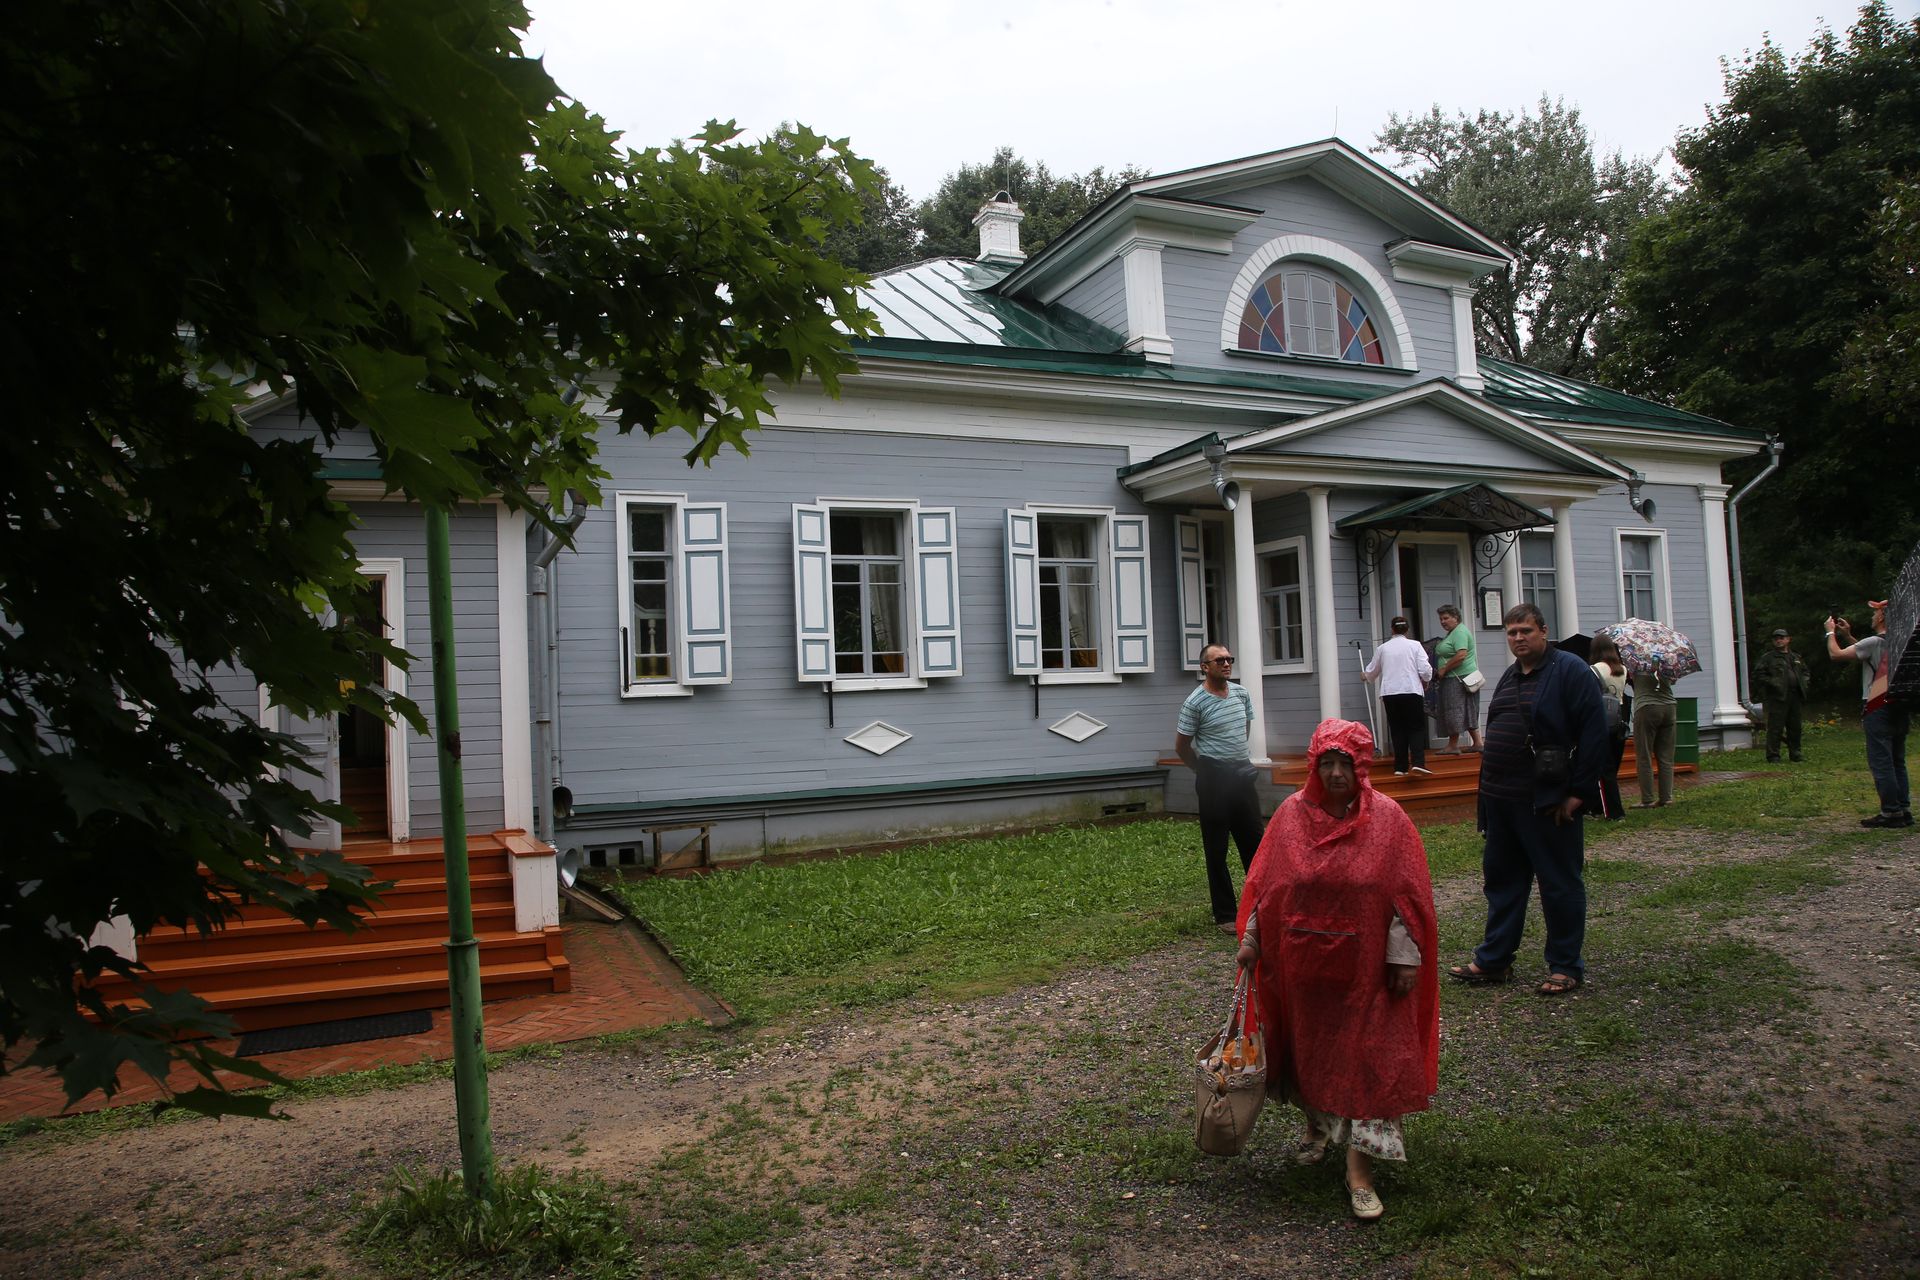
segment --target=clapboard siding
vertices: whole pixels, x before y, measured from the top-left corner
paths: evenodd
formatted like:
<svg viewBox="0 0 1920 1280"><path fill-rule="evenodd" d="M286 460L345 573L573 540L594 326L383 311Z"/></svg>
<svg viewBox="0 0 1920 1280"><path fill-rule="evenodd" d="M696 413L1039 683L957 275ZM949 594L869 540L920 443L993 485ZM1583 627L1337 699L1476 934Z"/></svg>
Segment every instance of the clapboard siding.
<svg viewBox="0 0 1920 1280"><path fill-rule="evenodd" d="M1455 375L1451 298L1444 290L1394 282L1384 246L1402 237L1400 232L1311 178L1301 178L1235 192L1231 203L1266 210L1236 236L1232 252L1222 255L1170 247L1162 256L1168 327L1176 364L1195 367L1332 376L1388 385L1405 385L1406 377L1323 360L1273 358L1222 351L1222 323L1233 282L1254 251L1280 236L1305 235L1334 241L1354 251L1387 281L1406 316L1420 377ZM1376 317L1377 326L1385 327L1384 317Z"/></svg>
<svg viewBox="0 0 1920 1280"><path fill-rule="evenodd" d="M1116 333L1124 334L1126 330L1127 302L1122 261L1116 257L1062 295L1058 304Z"/></svg>
<svg viewBox="0 0 1920 1280"><path fill-rule="evenodd" d="M1358 421L1284 442L1278 451L1293 455L1420 462L1438 466L1463 466L1528 471L1549 471L1557 469L1539 454L1429 405L1417 404L1389 410Z"/></svg>
<svg viewBox="0 0 1920 1280"><path fill-rule="evenodd" d="M564 779L579 805L658 802L672 799L1151 766L1172 745L1174 708L1193 678L1178 668L1170 513L1153 513L1151 536L1156 671L1115 684L1043 686L1038 720L1028 679L1009 675L1005 629L1004 512L1034 503L1111 506L1126 514L1145 510L1115 479L1125 450L777 429L758 434L751 458L724 457L692 473L674 463L675 442L607 439L601 460L616 476L608 491L670 491L727 503L735 679L682 697L624 699L619 696L617 583L611 508L592 511L559 565L560 681ZM929 681L925 689L836 693L829 727L825 694L797 679L793 609L791 507L820 498L907 500L956 509L963 676ZM875 719L915 735L884 757L874 757L842 739ZM1078 745L1046 729L1075 710L1109 723L1109 729Z"/></svg>

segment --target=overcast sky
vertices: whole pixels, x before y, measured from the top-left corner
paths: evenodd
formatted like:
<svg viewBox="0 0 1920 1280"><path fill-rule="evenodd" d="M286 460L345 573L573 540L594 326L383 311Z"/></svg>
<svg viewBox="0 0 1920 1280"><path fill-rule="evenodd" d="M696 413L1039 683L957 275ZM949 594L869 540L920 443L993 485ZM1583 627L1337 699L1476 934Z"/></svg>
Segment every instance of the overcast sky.
<svg viewBox="0 0 1920 1280"><path fill-rule="evenodd" d="M1391 113L1530 108L1543 93L1579 108L1599 150L1656 156L1722 96L1722 59L1739 60L1769 37L1792 55L1804 50L1824 20L1843 34L1859 5L1828 0L1461 0L1372 0L1359 4L1270 0L967 0L725 0L719 3L644 3L639 0L529 0L534 22L528 44L567 92L599 113L638 147L690 135L710 118L733 119L757 135L789 119L851 142L918 200L960 164L985 162L1002 143L1060 173L1136 164L1158 174L1336 135L1366 150ZM1895 16L1911 19L1920 0L1895 0Z"/></svg>

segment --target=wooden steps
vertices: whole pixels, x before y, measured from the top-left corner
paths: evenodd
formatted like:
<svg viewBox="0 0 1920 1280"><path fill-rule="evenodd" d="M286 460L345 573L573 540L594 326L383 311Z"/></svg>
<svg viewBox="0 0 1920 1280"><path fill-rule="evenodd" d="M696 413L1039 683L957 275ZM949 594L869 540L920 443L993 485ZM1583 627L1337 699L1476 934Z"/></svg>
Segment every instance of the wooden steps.
<svg viewBox="0 0 1920 1280"><path fill-rule="evenodd" d="M1470 818L1476 802L1480 761L1478 753L1453 756L1428 751L1425 767L1433 771L1432 776L1393 777L1391 754L1375 758L1370 770L1370 780L1377 791L1392 797L1412 814L1431 814L1454 809ZM1276 786L1295 790L1306 781L1306 757L1300 755L1275 757L1269 775ZM1629 739L1618 776L1625 803L1632 804L1637 774L1632 743ZM1675 774L1698 772L1697 764L1677 764ZM1184 767L1177 757L1162 759L1161 764Z"/></svg>
<svg viewBox="0 0 1920 1280"><path fill-rule="evenodd" d="M139 939L139 958L149 968L137 984L110 977L96 988L109 1002L132 1001L139 985L192 990L247 1031L381 1013L444 1007L449 1003L445 942L449 932L442 843L437 839L400 844L348 841L342 855L388 885L360 928L349 932L323 925L312 928L264 905L246 904L226 926L209 935L177 928L160 929ZM477 834L468 838L474 929L479 946L483 999L568 991L571 977L558 928L516 933L510 853L497 837Z"/></svg>

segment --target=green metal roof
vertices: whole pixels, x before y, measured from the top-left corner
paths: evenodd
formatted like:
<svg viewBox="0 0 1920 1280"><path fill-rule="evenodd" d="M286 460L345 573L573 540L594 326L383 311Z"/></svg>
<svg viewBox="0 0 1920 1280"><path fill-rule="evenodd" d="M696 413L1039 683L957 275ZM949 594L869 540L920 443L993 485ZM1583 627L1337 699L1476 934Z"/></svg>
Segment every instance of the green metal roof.
<svg viewBox="0 0 1920 1280"><path fill-rule="evenodd" d="M918 361L1268 391L1352 403L1392 393L1392 388L1284 373L1226 371L1155 364L1124 350L1122 337L1060 306L1040 308L992 292L1013 268L955 258L938 258L905 266L874 277L860 299L880 320L881 334L852 341L855 354ZM1484 399L1511 411L1545 421L1698 433L1758 442L1762 434L1584 381L1482 355L1478 364L1485 382Z"/></svg>
<svg viewBox="0 0 1920 1280"><path fill-rule="evenodd" d="M1482 355L1477 362L1485 384L1485 398L1506 408L1532 416L1569 422L1686 431L1756 440L1764 439L1764 434L1591 383Z"/></svg>
<svg viewBox="0 0 1920 1280"><path fill-rule="evenodd" d="M859 300L879 318L883 337L976 347L1008 347L1079 353L1114 353L1122 347L1121 337L1064 308L1038 308L987 292L1008 274L1009 267L938 257L875 275Z"/></svg>

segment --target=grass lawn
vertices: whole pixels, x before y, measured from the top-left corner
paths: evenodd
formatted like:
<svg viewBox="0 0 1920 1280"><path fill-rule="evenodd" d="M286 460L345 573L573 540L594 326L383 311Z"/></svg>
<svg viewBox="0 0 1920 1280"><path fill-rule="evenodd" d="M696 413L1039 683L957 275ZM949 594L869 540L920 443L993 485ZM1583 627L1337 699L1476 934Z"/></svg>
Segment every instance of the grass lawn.
<svg viewBox="0 0 1920 1280"><path fill-rule="evenodd" d="M1840 863L1872 837L1844 822L1875 807L1857 729L1810 724L1806 765L1683 790L1676 805L1589 827L1590 890L1595 904L1588 946L1614 999L1589 991L1573 1001L1487 1000L1485 993L1448 989L1440 1101L1408 1125L1413 1161L1387 1174L1388 1219L1352 1242L1355 1258L1389 1258L1429 1275L1790 1276L1821 1273L1873 1210L1826 1152L1801 1136L1781 1111L1673 1087L1672 1064L1708 1060L1755 1021L1794 1019L1806 1003L1782 957L1720 926L1836 882ZM734 1005L748 1026L793 1026L856 1006L982 998L1178 944L1220 947L1207 910L1194 824L1172 819L935 844L837 860L763 865L698 878L629 880L620 891L698 982ZM1120 1036L1095 1022L1053 1053L1132 1065L1112 1073L1111 1095L1077 1102L1077 1120L1056 1131L1035 1114L1032 1139L891 1174L901 1194L1018 1198L1064 1239L1098 1242L1106 1225L1139 1208L1103 1194L1100 1173L1205 1195L1248 1195L1192 1149L1180 1069L1138 1043L1194 1021L1175 993L1152 1019ZM1479 937L1478 838L1467 823L1423 830L1443 910L1442 958L1465 954ZM669 1226L695 1235L736 1219L750 1191L704 1157L685 1151L678 1171L703 1189ZM1341 1205L1321 1171L1268 1166L1261 1190L1297 1196L1337 1221ZM977 1115L963 1108L913 1131L923 1146L966 1150ZM1084 1194L1053 1199L1034 1177L1050 1158L1079 1162ZM837 1191L836 1214L884 1214L884 1196L869 1206L857 1180ZM1690 844L1723 849L1748 837L1770 849L1760 857L1686 856ZM1714 773L1767 769L1758 751L1708 756ZM1279 1147L1290 1140L1273 1107L1258 1138ZM1522 959L1536 960L1540 937L1530 931ZM766 1220L765 1242L792 1227Z"/></svg>

